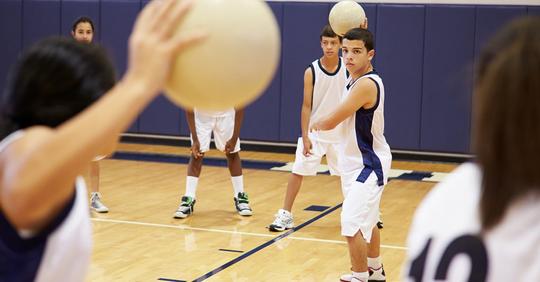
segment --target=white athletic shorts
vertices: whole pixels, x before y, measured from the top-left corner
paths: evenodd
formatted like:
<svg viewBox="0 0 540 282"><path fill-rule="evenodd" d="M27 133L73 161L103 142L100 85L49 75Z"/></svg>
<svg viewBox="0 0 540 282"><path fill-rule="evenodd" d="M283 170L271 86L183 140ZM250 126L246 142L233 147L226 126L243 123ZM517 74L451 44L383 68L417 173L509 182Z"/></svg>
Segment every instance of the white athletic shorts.
<svg viewBox="0 0 540 282"><path fill-rule="evenodd" d="M354 173L341 176L342 190L344 198L341 215L341 232L343 236L352 237L360 230L365 240L369 243L371 239L372 230L376 225L379 219L380 200L385 186L378 186L376 174L373 171L364 184L356 180L361 171Z"/></svg>
<svg viewBox="0 0 540 282"><path fill-rule="evenodd" d="M213 132L214 141L217 149L224 152L226 143L232 136L234 131L235 115L233 114L216 117L202 114L195 112L195 123L197 135L200 143L200 151L205 152L209 151L210 143L212 134ZM240 139L238 139L232 153L240 152Z"/></svg>
<svg viewBox="0 0 540 282"><path fill-rule="evenodd" d="M339 175L338 165L339 143L333 143L319 142L315 139L311 138L312 146L311 155L307 157L303 155L304 146L302 137L298 138L295 160L292 170L293 173L304 176L311 176L316 175L318 168L321 163L322 158L325 154L331 175Z"/></svg>

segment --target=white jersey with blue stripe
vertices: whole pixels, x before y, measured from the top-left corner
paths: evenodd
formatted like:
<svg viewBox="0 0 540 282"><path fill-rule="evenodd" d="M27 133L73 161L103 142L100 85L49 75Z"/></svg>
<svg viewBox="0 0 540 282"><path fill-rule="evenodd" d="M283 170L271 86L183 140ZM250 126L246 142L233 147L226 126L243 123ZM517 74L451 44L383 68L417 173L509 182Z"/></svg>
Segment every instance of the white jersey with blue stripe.
<svg viewBox="0 0 540 282"><path fill-rule="evenodd" d="M37 233L23 230L17 230L7 219L4 213L0 209L0 281L35 281L39 282L52 281L84 281L90 260L92 243L91 236L91 226L88 207L86 186L82 177L77 177L73 195L56 217L44 228ZM3 140L0 144L0 152L10 143L22 136L23 132L18 131Z"/></svg>
<svg viewBox="0 0 540 282"><path fill-rule="evenodd" d="M321 63L320 59L313 61L310 66L313 76L313 89L311 105L310 126L315 122L323 118L332 113L342 100L343 88L347 80L347 71L342 58L340 56L338 63L337 69L332 73L325 70ZM311 135L310 137L320 142L333 143L339 143L343 140L344 133L341 125L337 125L334 129L326 131L321 131Z"/></svg>
<svg viewBox="0 0 540 282"><path fill-rule="evenodd" d="M374 107L370 109L360 108L350 117L342 123L347 134L342 151L342 161L340 165L343 174L347 174L358 173L356 180L360 182L364 183L372 172L377 176L377 182L379 186L384 185L387 181L392 159L390 148L384 136L384 108L385 92L382 80L376 72L372 71L354 80L350 78L345 86L343 100L347 97L358 81L365 79L370 79L377 85L377 101Z"/></svg>

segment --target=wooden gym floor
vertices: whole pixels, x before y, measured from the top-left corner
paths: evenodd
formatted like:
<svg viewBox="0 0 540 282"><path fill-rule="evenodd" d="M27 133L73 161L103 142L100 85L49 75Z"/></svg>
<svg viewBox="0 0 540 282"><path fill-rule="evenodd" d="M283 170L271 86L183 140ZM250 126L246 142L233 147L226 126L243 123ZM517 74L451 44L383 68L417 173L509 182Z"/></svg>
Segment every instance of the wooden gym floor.
<svg viewBox="0 0 540 282"><path fill-rule="evenodd" d="M241 217L234 211L233 194L228 169L223 166L204 166L198 185L195 213L185 220L172 218L185 188L186 165L152 160L143 161L107 159L101 162L101 190L104 202L111 211L106 214L91 213L94 232L94 249L87 281L316 281L339 281L339 276L349 271L350 266L346 242L340 235L339 215L342 196L338 178L323 174L315 177L306 177L293 208L296 229L285 233L270 232L266 227L273 221L275 212L282 206L289 173L264 169L244 168L244 181L254 213L253 217ZM395 179L389 182L384 191L381 208L384 227L381 232L381 253L388 281L398 281L405 254L405 241L414 209L435 183ZM190 148L180 147L121 144L117 151L188 156ZM457 164L394 161L392 168L419 171L450 172ZM292 162L295 155L242 151L242 159L263 162ZM220 152L213 150L206 154L207 157L225 158ZM313 205L322 207L323 211L304 210Z"/></svg>

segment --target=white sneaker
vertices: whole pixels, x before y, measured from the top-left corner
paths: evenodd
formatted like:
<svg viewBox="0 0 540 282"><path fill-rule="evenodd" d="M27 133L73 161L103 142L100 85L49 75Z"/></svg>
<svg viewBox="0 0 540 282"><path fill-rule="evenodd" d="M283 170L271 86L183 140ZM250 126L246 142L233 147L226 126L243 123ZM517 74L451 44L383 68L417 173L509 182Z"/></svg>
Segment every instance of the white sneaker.
<svg viewBox="0 0 540 282"><path fill-rule="evenodd" d="M370 267L368 268L369 274L369 282L385 282L386 280L384 268L382 264L381 265L378 269L375 269Z"/></svg>
<svg viewBox="0 0 540 282"><path fill-rule="evenodd" d="M280 209L276 215L275 214L275 219L273 223L269 226L269 230L272 231L277 232L281 232L287 229L291 229L294 225L293 220L293 216L290 212L283 209Z"/></svg>
<svg viewBox="0 0 540 282"><path fill-rule="evenodd" d="M386 282L385 274L383 266L381 264L381 268L375 269L368 267L369 277L368 282ZM355 282L358 280L353 280L353 275L351 274L345 274L340 277L340 281L343 282Z"/></svg>
<svg viewBox="0 0 540 282"><path fill-rule="evenodd" d="M98 192L92 192L91 195L91 205L90 205L92 209L99 213L106 213L110 210L102 203L101 198L101 194Z"/></svg>
<svg viewBox="0 0 540 282"><path fill-rule="evenodd" d="M351 274L345 274L340 277L340 281L343 282L366 282L361 279L357 277L353 277L353 275ZM370 281L372 280L368 280L368 282Z"/></svg>
<svg viewBox="0 0 540 282"><path fill-rule="evenodd" d="M353 275L349 273L350 274L345 274L340 277L340 281L343 282L348 282L352 281Z"/></svg>

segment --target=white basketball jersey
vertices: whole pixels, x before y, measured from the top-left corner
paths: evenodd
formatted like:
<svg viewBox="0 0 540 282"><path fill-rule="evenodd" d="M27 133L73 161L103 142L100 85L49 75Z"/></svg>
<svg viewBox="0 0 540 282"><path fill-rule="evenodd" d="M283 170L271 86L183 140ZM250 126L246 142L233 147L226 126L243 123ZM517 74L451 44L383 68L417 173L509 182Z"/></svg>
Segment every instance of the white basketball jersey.
<svg viewBox="0 0 540 282"><path fill-rule="evenodd" d="M332 73L327 72L323 67L320 60L315 60L310 66L313 76L313 83L312 103L310 121L310 125L318 120L325 117L333 112L339 105L342 99L343 89L347 79L347 71L343 62L343 60L340 56L336 71ZM316 134L309 135L314 138L321 142L334 143L340 143L343 139L344 133L341 125L337 125L334 129L327 131L321 131Z"/></svg>
<svg viewBox="0 0 540 282"><path fill-rule="evenodd" d="M82 177L77 177L75 185L75 190L72 198L58 215L42 230L35 234L22 230L16 230L7 219L1 210L0 212L0 281L35 281L39 282L60 281L84 281L90 260L92 242L86 186ZM22 136L23 132L18 131L4 139L0 144L0 152L10 143Z"/></svg>
<svg viewBox="0 0 540 282"><path fill-rule="evenodd" d="M347 133L341 157L342 161L340 165L341 170L345 175L360 172L356 180L361 182L365 182L371 173L375 173L377 177L378 186L384 185L387 181L392 159L390 148L386 141L384 134L384 108L385 92L383 82L376 72L372 71L353 81L351 76L344 89L344 99L347 97L357 82L363 79L371 79L377 86L377 101L374 107L370 109L359 109L342 123L345 131Z"/></svg>
<svg viewBox="0 0 540 282"><path fill-rule="evenodd" d="M408 245L407 258L403 271L403 281L494 281L540 281L540 195L529 195L511 204L501 222L482 236L479 235L481 230L480 212L481 180L481 171L476 164L467 163L460 166L426 196L416 212L411 226L407 244Z"/></svg>

